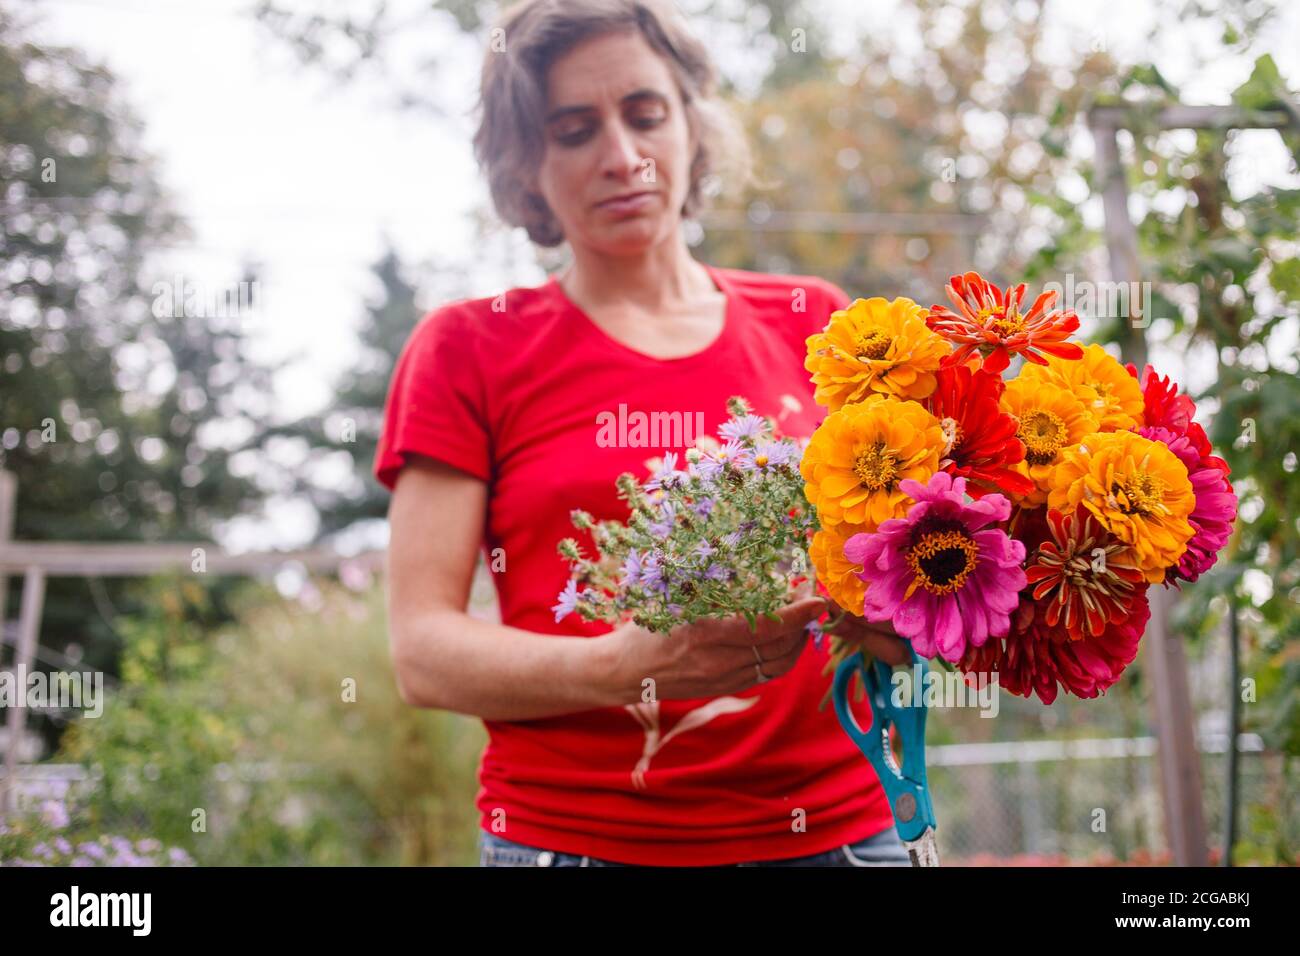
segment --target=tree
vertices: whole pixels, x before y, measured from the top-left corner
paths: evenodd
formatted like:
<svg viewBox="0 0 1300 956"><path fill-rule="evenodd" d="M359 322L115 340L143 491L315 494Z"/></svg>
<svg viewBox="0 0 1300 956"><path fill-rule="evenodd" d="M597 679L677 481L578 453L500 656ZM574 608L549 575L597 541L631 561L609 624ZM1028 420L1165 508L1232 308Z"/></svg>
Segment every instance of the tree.
<svg viewBox="0 0 1300 956"><path fill-rule="evenodd" d="M232 474L231 460L257 447L269 407L270 371L249 359L242 311L213 318L207 308L194 309L194 292L214 291L186 277L155 282L157 252L188 234L157 181L154 163L140 148L141 125L121 100L112 75L74 49L40 47L28 41L14 16L0 8L0 268L5 280L0 287L0 466L18 476L18 506L14 536L20 540L185 540L209 538L217 521L253 507L262 496L253 480ZM128 581L61 578L49 580L40 643L55 650L85 651L85 665L113 672L118 643L107 619L149 595ZM10 587L8 608L15 614L21 588Z"/></svg>
<svg viewBox="0 0 1300 956"><path fill-rule="evenodd" d="M373 478L372 467L381 430L385 401L392 371L404 345L420 315L416 299L417 288L405 279L399 255L390 246L371 268L381 294L364 306L364 317L359 328L360 347L356 359L333 386L334 399L325 411L270 430L267 435L301 441L310 449L308 463L296 471L295 490L310 500L319 516L318 536L328 537L367 519L384 519L390 494ZM335 457L341 458L341 467L327 467Z"/></svg>

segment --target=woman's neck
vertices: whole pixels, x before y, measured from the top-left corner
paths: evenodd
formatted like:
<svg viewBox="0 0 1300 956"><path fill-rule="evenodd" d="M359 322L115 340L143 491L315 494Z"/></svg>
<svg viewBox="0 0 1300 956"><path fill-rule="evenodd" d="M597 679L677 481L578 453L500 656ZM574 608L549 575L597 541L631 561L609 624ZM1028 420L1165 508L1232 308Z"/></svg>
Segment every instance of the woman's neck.
<svg viewBox="0 0 1300 956"><path fill-rule="evenodd" d="M630 305L649 312L662 314L716 292L713 282L706 269L692 257L679 236L674 241L666 242L647 251L644 255L632 257L614 257L575 248L573 262L559 278L560 284L571 300L596 309L612 306Z"/></svg>

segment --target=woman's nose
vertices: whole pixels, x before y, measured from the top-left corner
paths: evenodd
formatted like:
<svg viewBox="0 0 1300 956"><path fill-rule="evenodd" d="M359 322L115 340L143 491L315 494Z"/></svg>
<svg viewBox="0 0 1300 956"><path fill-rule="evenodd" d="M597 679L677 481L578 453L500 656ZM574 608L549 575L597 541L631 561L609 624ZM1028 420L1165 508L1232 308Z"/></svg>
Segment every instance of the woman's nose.
<svg viewBox="0 0 1300 956"><path fill-rule="evenodd" d="M617 122L609 126L604 139L601 166L601 172L615 175L621 178L633 175L640 169L643 160L634 136L624 124Z"/></svg>

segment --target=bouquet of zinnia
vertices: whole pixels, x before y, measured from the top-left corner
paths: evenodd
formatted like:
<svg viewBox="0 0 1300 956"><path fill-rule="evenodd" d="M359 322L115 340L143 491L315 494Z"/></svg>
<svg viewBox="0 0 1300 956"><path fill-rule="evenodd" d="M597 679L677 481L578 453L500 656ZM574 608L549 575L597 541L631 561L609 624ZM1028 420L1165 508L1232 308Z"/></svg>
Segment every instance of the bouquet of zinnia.
<svg viewBox="0 0 1300 956"><path fill-rule="evenodd" d="M626 525L573 511L574 526L591 532L599 554L588 558L573 538L558 545L575 570L553 611L613 622L625 617L659 632L708 616L772 616L811 572L843 613L888 624L922 656L979 680L996 676L1008 692L1052 703L1059 690L1090 699L1110 688L1134 657L1149 615L1147 588L1195 580L1213 565L1231 533L1237 506L1225 461L1215 456L1189 397L1151 368L1123 367L1101 347L1068 341L1080 324L1076 313L1055 308L1055 292L1043 292L1025 309L1025 284L1002 289L970 272L950 278L948 293L956 311L940 305L925 309L908 298L858 298L807 340L806 360L817 402L829 412L808 441L777 437L772 419L754 415L742 397L731 398L720 447L687 450L684 470L671 452L648 482L620 475L618 489L632 512ZM835 636L826 671L860 646ZM810 625L818 641L839 622ZM1004 379L1017 355L1024 367Z"/></svg>
<svg viewBox="0 0 1300 956"><path fill-rule="evenodd" d="M1147 588L1195 580L1215 563L1231 532L1237 508L1225 461L1215 456L1189 397L1151 368L1123 367L1100 346L1068 341L1080 322L1076 314L1054 308L1056 293L1044 291L1024 310L1025 284L1001 289L972 272L952 277L947 291L956 311L937 305L927 310L908 299L858 298L807 341L806 365L827 416L812 437L799 465L820 524L809 551L819 579L838 605L873 622L887 622L923 656L953 666L973 678L996 676L1009 692L1051 703L1060 690L1088 699L1105 692L1134 658L1149 615ZM1024 359L1019 374L1003 379L1014 355Z"/></svg>

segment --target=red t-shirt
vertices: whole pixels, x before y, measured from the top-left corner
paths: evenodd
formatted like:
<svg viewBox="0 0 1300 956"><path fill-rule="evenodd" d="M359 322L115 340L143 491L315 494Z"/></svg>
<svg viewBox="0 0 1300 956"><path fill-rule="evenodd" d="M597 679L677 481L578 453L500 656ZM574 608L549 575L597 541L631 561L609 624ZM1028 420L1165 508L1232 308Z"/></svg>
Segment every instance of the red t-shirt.
<svg viewBox="0 0 1300 956"><path fill-rule="evenodd" d="M506 570L493 574L503 623L542 634L599 635L611 627L570 615L557 624L552 608L570 573L555 544L574 535L591 555L590 537L571 527L569 510L582 507L599 519L628 517L613 482L622 471L647 478L646 461L676 449L681 466L688 436L664 431L655 447L625 447L639 438L634 412L680 413L684 429L702 419L710 437L727 417L726 398L743 394L758 413L778 417L783 434L805 438L823 418L803 363L806 339L850 298L823 279L706 267L728 302L723 333L700 352L673 359L655 359L614 340L571 303L556 280L490 297L452 302L430 313L415 327L394 370L374 471L390 490L411 452L433 457L489 482L484 554L505 554ZM830 678L821 674L827 654L809 644L794 668L783 677L733 696L610 707L527 721L484 721L491 738L482 756L476 805L485 831L500 817L506 839L555 851L648 865L712 865L814 854L874 835L894 824L887 800L871 766L839 726L832 706L817 710ZM629 422L624 447L602 447L596 436L602 411ZM870 725L869 707L855 703L862 727Z"/></svg>

